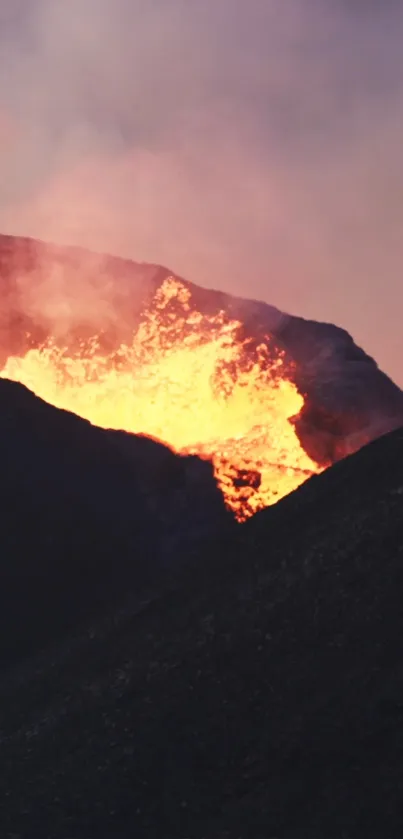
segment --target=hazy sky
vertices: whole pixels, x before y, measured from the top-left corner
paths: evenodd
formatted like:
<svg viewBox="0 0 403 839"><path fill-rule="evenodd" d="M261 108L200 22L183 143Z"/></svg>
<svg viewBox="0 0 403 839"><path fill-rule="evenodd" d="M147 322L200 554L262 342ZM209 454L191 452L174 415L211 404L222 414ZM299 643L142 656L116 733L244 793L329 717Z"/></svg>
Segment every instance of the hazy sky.
<svg viewBox="0 0 403 839"><path fill-rule="evenodd" d="M340 324L403 386L403 0L146 0L0 0L0 230L74 243L163 264L194 281L265 300L287 311Z"/></svg>

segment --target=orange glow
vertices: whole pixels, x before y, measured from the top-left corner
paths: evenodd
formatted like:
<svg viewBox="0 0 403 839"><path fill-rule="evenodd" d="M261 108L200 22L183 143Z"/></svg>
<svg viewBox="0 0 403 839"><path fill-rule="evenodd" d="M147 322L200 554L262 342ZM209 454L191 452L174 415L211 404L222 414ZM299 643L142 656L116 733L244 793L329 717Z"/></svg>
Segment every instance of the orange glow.
<svg viewBox="0 0 403 839"><path fill-rule="evenodd" d="M23 357L9 357L0 376L22 382L39 396L57 407L69 410L99 426L147 434L169 445L178 453L198 455L213 462L216 479L228 506L240 521L292 491L308 477L322 470L305 453L289 420L302 409L303 399L287 376L283 357L278 354L274 363L269 361L269 340L257 348L252 358L248 357L248 341L239 339L240 322L228 322L223 313L210 318L192 308L191 292L172 276L156 292L151 308L146 311L130 345L122 344L117 352L107 356L101 349L98 336L83 342L75 354L50 339L43 346L29 350ZM173 314L170 304L173 300L176 308Z"/></svg>

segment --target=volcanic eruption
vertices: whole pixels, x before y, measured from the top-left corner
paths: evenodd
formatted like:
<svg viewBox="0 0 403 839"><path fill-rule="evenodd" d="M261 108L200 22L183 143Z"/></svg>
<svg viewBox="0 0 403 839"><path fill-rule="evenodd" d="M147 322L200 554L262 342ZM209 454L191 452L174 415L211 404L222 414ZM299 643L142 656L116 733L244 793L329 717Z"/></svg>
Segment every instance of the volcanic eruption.
<svg viewBox="0 0 403 839"><path fill-rule="evenodd" d="M140 265L123 260L11 237L0 237L0 274L4 304L0 324L0 376L20 382L54 406L67 409L99 426L145 434L167 444L178 454L194 454L213 463L215 477L228 507L239 522L283 497L312 475L403 421L403 394L353 342L348 334L330 325L311 323L282 313L266 304L239 299L192 285L159 266Z"/></svg>

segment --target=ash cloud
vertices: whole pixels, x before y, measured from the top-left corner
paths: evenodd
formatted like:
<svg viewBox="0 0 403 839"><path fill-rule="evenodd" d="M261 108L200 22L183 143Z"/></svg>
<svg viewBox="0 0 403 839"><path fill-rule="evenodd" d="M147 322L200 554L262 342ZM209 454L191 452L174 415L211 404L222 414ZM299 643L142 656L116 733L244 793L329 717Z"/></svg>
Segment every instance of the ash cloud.
<svg viewBox="0 0 403 839"><path fill-rule="evenodd" d="M403 258L403 169L400 150L403 125L403 7L399 2L368 3L309 0L153 0L2 0L0 18L0 229L161 263L201 284L263 299L284 310L341 324L403 385L403 341L400 319L403 297L400 269Z"/></svg>

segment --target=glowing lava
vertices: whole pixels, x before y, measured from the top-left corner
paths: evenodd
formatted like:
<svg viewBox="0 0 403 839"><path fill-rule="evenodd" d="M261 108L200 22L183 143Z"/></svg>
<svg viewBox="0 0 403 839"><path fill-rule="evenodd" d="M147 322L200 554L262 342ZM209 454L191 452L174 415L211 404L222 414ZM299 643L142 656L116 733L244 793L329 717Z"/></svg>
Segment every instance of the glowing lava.
<svg viewBox="0 0 403 839"><path fill-rule="evenodd" d="M270 338L248 354L248 341L239 339L241 324L236 321L228 322L223 312L212 318L193 309L190 291L172 276L157 291L151 307L146 311L130 345L122 344L117 352L107 355L102 351L99 336L83 342L74 353L50 340L40 347L29 350L23 357L10 356L0 375L23 383L39 396L57 407L69 410L99 426L147 434L166 443L179 453L196 454L213 462L216 478L228 506L241 521L261 508L275 502L294 489L311 475L322 470L305 453L289 420L302 409L303 399L287 376L283 357L277 354L276 361L271 361Z"/></svg>

